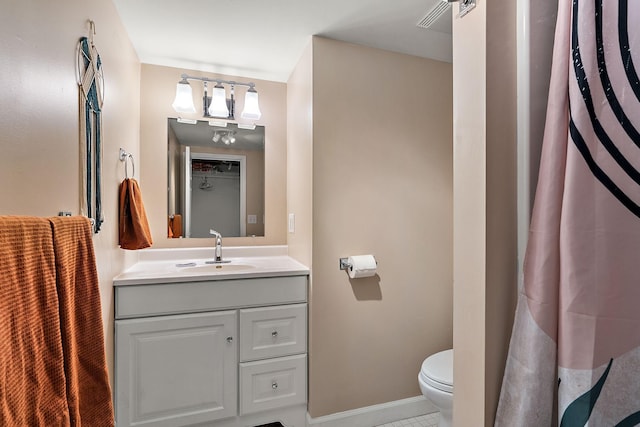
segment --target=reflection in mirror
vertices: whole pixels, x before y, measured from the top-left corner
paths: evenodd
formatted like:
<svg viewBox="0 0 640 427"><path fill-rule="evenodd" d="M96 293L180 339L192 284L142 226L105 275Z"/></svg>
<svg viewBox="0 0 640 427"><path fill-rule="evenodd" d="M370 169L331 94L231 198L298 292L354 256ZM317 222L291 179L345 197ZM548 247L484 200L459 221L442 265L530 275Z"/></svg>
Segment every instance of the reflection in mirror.
<svg viewBox="0 0 640 427"><path fill-rule="evenodd" d="M168 238L193 237L211 237L209 232L212 228L225 237L264 236L264 145L265 127L256 125L254 129L240 128L236 123L228 123L224 126L213 126L212 124L226 124L218 121L198 121L194 123L181 122L171 117L168 121Z"/></svg>

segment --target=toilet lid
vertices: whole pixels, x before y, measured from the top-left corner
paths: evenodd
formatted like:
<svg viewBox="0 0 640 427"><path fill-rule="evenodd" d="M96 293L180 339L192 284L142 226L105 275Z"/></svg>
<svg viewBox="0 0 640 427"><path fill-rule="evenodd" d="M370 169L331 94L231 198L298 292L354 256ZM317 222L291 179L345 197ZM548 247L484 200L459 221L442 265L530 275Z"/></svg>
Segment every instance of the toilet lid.
<svg viewBox="0 0 640 427"><path fill-rule="evenodd" d="M421 371L421 375L424 381L433 387L446 392L453 392L453 350L449 349L432 355L425 359L422 365Z"/></svg>

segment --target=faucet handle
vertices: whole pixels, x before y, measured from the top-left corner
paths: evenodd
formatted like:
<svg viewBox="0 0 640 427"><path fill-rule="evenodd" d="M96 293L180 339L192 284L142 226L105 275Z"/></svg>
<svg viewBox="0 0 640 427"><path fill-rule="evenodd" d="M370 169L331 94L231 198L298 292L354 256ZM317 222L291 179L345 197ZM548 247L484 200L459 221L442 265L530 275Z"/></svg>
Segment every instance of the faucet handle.
<svg viewBox="0 0 640 427"><path fill-rule="evenodd" d="M215 237L220 238L222 237L221 234L213 229L210 229L209 234L213 235Z"/></svg>

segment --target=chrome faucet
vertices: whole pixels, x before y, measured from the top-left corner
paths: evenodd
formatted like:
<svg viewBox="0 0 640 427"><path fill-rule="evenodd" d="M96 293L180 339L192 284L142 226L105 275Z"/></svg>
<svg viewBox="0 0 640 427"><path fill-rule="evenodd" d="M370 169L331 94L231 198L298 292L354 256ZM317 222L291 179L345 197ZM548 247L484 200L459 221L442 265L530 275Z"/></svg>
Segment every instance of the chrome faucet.
<svg viewBox="0 0 640 427"><path fill-rule="evenodd" d="M215 259L214 261L218 263L223 261L222 260L222 237L220 233L212 229L210 229L210 234L214 236L216 238L215 253Z"/></svg>

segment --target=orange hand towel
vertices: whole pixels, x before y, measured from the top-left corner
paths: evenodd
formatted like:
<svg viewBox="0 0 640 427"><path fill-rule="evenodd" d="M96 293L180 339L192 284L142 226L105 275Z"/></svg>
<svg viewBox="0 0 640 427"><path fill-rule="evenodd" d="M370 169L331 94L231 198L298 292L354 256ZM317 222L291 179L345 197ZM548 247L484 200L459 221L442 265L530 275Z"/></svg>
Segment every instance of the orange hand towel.
<svg viewBox="0 0 640 427"><path fill-rule="evenodd" d="M54 217L50 219L53 236L53 246L55 257L62 343L64 351L64 364L68 405L71 421L71 426L110 427L114 425L114 414L110 384L107 370L99 286L90 221L85 217Z"/></svg>
<svg viewBox="0 0 640 427"><path fill-rule="evenodd" d="M152 238L139 186L136 180L132 178L127 178L121 184L119 190L119 243L122 249L142 249L152 246Z"/></svg>

